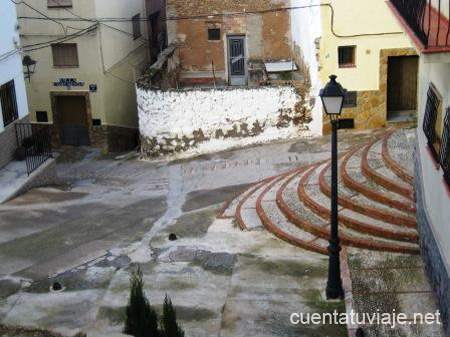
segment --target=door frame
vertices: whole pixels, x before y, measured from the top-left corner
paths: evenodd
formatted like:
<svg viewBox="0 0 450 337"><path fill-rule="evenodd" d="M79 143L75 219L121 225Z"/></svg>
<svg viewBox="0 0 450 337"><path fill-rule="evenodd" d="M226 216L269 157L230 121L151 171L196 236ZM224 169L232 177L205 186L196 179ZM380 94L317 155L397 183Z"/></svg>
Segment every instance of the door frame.
<svg viewBox="0 0 450 337"><path fill-rule="evenodd" d="M244 78L245 83L242 85L246 86L248 82L248 76L247 61L248 59L247 54L248 54L247 50L247 46L246 35L244 34L227 34L226 37L226 63L228 80L228 84L231 85L231 77L230 56L229 39L235 37L237 37L242 38L243 42L244 58L244 74L245 80ZM238 86L240 85L235 85Z"/></svg>
<svg viewBox="0 0 450 337"><path fill-rule="evenodd" d="M52 113L53 126L53 130L52 135L55 142L58 146L62 146L61 135L61 116L58 111L57 105L57 101L58 97L71 96L85 97L86 111L86 119L88 130L89 138L89 142L92 147L94 136L92 121L92 115L90 97L90 93L86 91L51 91L50 94Z"/></svg>

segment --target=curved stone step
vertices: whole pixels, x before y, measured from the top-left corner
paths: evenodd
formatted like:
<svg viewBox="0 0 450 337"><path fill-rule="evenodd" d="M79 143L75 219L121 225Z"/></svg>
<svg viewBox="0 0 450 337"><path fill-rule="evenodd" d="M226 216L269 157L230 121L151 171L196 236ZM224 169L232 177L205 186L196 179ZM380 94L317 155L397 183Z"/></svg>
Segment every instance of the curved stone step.
<svg viewBox="0 0 450 337"><path fill-rule="evenodd" d="M384 163L382 156L382 142L380 139L369 144L364 148L362 162L361 171L367 178L384 187L413 201L413 193L412 186L402 180L399 180L395 173L388 168Z"/></svg>
<svg viewBox="0 0 450 337"><path fill-rule="evenodd" d="M413 184L414 180L413 176L414 158L412 154L413 150L409 146L409 142L401 138L406 138L404 134L405 130L390 132L387 136L383 137L382 148L382 157L386 166L392 170L398 177L409 184ZM409 166L409 169L405 168L403 165Z"/></svg>
<svg viewBox="0 0 450 337"><path fill-rule="evenodd" d="M372 218L384 221L390 223L415 228L418 226L414 216L410 213L406 213L369 199L355 191L347 189L342 182L339 186L339 195L338 202L341 206L361 214L369 216ZM329 182L330 178L330 164L328 164L321 171L318 178L320 188L322 192L329 197L331 196L331 186Z"/></svg>
<svg viewBox="0 0 450 337"><path fill-rule="evenodd" d="M367 179L367 177L361 173L362 156L363 148L357 148L349 153L343 158L339 169L342 180L346 187L355 191L374 201L388 206L404 212L415 214L415 207L411 200L389 190Z"/></svg>
<svg viewBox="0 0 450 337"><path fill-rule="evenodd" d="M277 179L269 183L258 197L256 205L257 212L266 230L273 234L282 240L293 245L307 250L326 255L328 254L327 248L328 244L327 240L315 236L309 232L304 230L293 224L285 217L278 207L276 200L275 200L277 191L279 188L289 176L285 176ZM300 174L300 172L292 174Z"/></svg>
<svg viewBox="0 0 450 337"><path fill-rule="evenodd" d="M413 228L393 224L372 218L349 209L341 208L339 211L339 222L343 225L356 231L382 238L386 238L399 241L412 242L417 243L419 240L417 231ZM293 182L297 189L297 196L292 202L287 204L290 206L300 202L317 215L321 217L326 221L330 221L330 198L322 193L317 182L311 183L308 175L304 175L301 179ZM321 168L318 166L315 173L317 175Z"/></svg>
<svg viewBox="0 0 450 337"><path fill-rule="evenodd" d="M329 224L315 214L302 203L295 200L289 205L286 197L286 193L296 195L295 184L289 188L288 187L299 175L294 173L287 180L286 178L277 193L277 202L278 206L287 219L298 227L312 234L325 240L329 237ZM418 245L413 243L394 241L387 238L383 238L379 237L375 238L369 233L363 233L348 227L340 226L340 232L339 236L342 244L355 247L374 250L415 254L420 252ZM312 169L300 175L300 182L304 182L319 166L314 166Z"/></svg>

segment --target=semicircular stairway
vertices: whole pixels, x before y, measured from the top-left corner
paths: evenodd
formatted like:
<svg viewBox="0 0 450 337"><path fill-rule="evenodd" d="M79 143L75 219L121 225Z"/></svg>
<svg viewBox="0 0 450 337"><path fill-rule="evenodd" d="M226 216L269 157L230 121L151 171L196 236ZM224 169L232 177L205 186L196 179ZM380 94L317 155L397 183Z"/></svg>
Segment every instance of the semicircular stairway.
<svg viewBox="0 0 450 337"><path fill-rule="evenodd" d="M339 160L339 235L343 245L379 251L418 254L419 252L415 205L413 201L413 154L408 140L413 134L413 130L398 130L386 133L377 139L344 153ZM234 218L242 230L267 230L279 238L293 245L318 253L327 254L329 232L331 183L330 160L301 167L277 176L271 177L257 183L242 192L222 208L219 217L226 218Z"/></svg>

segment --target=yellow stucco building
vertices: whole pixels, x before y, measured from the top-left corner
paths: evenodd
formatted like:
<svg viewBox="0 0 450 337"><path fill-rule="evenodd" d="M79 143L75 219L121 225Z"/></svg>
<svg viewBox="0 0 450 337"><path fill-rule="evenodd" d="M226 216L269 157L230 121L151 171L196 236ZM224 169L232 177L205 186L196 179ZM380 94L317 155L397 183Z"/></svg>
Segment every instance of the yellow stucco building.
<svg viewBox="0 0 450 337"><path fill-rule="evenodd" d="M149 64L149 50L147 42L147 23L143 20L146 16L144 0L111 1L106 0L47 0L34 3L32 8L21 3L17 4L23 53L36 62L34 72L27 83L27 92L29 100L30 117L34 121L52 123L54 142L58 145L89 145L106 150L122 150L136 146L138 135L138 125L135 89L135 82ZM125 18L119 22L98 22L96 18Z"/></svg>
<svg viewBox="0 0 450 337"><path fill-rule="evenodd" d="M319 59L319 77L323 86L328 80L328 76L334 74L338 76L338 80L349 92L343 111L342 118L353 120L355 128L360 129L373 128L385 126L389 122L412 120L415 118L417 106L417 82L418 58L415 50L410 40L404 32L384 0L357 1L353 0L328 0L322 1L321 12L321 32ZM328 118L323 116L323 132L328 134L330 126Z"/></svg>

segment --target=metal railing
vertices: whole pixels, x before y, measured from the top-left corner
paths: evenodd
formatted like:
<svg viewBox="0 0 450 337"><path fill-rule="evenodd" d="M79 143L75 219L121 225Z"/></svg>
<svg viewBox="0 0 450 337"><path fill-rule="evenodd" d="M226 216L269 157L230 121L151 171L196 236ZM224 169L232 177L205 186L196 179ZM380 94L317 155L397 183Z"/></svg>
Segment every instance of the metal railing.
<svg viewBox="0 0 450 337"><path fill-rule="evenodd" d="M417 37L426 48L450 47L450 22L448 19L450 16L450 7L448 3L446 3L448 10L444 9L444 2L449 0L390 0L393 5L402 16Z"/></svg>
<svg viewBox="0 0 450 337"><path fill-rule="evenodd" d="M436 126L439 105L441 104L439 99L435 92L432 85L430 85L427 95L427 99L424 118L423 126L423 130L427 138L429 147L432 152L437 162L438 160L438 155L436 152L434 145L436 141L436 137L437 137L435 128Z"/></svg>
<svg viewBox="0 0 450 337"><path fill-rule="evenodd" d="M21 150L25 158L28 176L33 172L47 160L52 157L51 132L50 125L37 123L15 123L16 130L17 142L19 150L20 152Z"/></svg>
<svg viewBox="0 0 450 337"><path fill-rule="evenodd" d="M443 169L445 181L450 185L450 108L447 108L444 124L442 140L442 144L440 156L440 162Z"/></svg>

